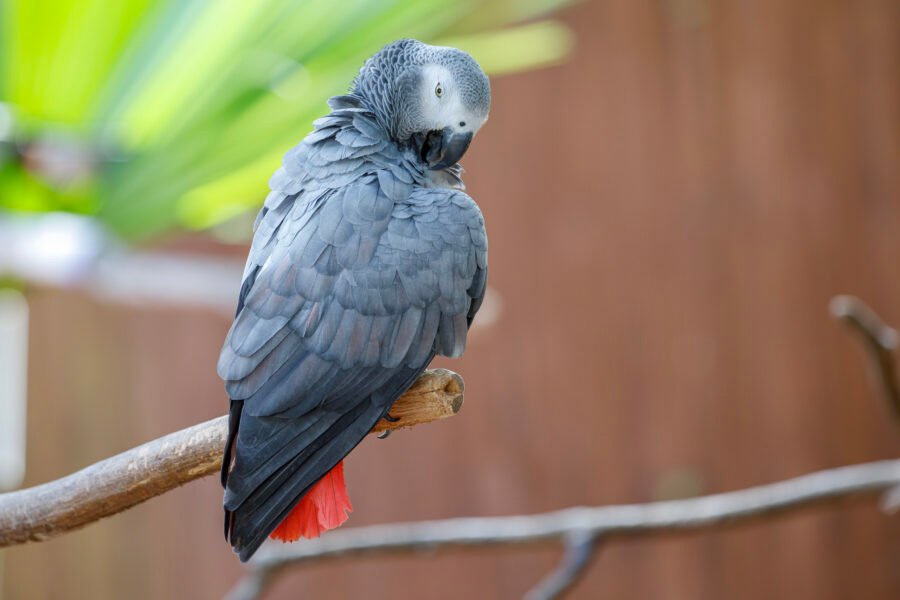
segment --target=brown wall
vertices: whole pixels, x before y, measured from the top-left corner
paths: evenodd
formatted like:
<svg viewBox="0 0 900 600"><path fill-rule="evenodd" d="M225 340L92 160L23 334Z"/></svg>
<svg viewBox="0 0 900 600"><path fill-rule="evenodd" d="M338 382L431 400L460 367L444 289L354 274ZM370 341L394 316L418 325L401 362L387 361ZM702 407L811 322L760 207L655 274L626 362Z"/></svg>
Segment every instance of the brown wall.
<svg viewBox="0 0 900 600"><path fill-rule="evenodd" d="M579 38L573 59L563 67L496 80L491 120L467 158L469 190L484 208L491 241L491 284L502 302L499 320L475 333L465 358L448 364L467 378L466 408L454 420L364 443L346 464L357 525L402 520L542 511L572 505L646 501L680 494L731 490L823 468L898 456L900 435L866 379L860 348L826 314L830 296L848 291L866 299L889 321L900 325L900 8L896 0L592 1L564 13ZM33 318L28 483L44 481L142 441L223 412L226 404L213 365L228 321L222 316L187 310L140 310L101 304L77 294L35 290L31 295ZM894 599L900 597L900 521L879 514L873 501L817 508L792 517L701 535L609 543L573 597L590 598ZM6 551L5 598L219 597L241 573L221 538L218 484L210 478L65 538ZM506 550L406 558L366 558L299 570L281 579L273 597L388 598L520 597L557 560L557 550Z"/></svg>

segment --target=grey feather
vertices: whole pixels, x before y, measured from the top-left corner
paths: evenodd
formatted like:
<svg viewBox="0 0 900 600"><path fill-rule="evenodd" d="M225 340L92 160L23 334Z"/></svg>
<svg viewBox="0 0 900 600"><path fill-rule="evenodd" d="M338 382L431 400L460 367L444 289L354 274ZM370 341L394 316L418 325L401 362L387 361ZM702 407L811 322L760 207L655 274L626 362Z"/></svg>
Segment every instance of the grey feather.
<svg viewBox="0 0 900 600"><path fill-rule="evenodd" d="M475 202L458 189L460 169L454 166L439 174L429 173L414 150L397 139L398 125L386 96L388 87L364 68L351 93L330 99L331 113L315 121L313 130L300 144L288 151L269 183L271 190L256 222L237 314L216 367L238 412L230 427L237 428L233 466L225 465L227 527L232 544L245 561L306 491L354 447L438 353L457 357L464 349L469 324L486 290L487 244L482 216ZM383 50L388 72L406 60L424 60L417 42L406 40ZM448 53L448 69L468 68L466 56ZM479 104L478 85L466 90L462 85L463 101Z"/></svg>

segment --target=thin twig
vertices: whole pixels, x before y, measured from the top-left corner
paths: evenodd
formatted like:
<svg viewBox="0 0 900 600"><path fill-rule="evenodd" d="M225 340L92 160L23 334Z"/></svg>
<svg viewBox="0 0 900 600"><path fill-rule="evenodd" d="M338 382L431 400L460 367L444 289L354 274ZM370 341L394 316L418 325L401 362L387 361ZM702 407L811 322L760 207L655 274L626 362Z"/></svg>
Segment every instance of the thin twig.
<svg viewBox="0 0 900 600"><path fill-rule="evenodd" d="M115 514L186 483L218 471L227 434L227 417L220 417L157 439L97 463L59 480L30 488L0 495L0 547L32 541L42 541ZM443 369L425 371L420 378L392 407L391 414L398 419L394 422L381 421L372 432L410 427L450 416L461 410L464 383L459 375Z"/></svg>
<svg viewBox="0 0 900 600"><path fill-rule="evenodd" d="M881 510L887 514L893 514L900 510L900 486L895 486L884 493L881 499L880 504Z"/></svg>
<svg viewBox="0 0 900 600"><path fill-rule="evenodd" d="M577 531L567 536L563 558L557 568L544 578L531 590L525 595L525 600L553 600L561 597L575 586L593 559L597 546L597 537L591 532Z"/></svg>
<svg viewBox="0 0 900 600"><path fill-rule="evenodd" d="M233 588L226 595L225 600L254 600L261 597L274 575L267 572L259 571L261 572L251 572L241 578Z"/></svg>
<svg viewBox="0 0 900 600"><path fill-rule="evenodd" d="M890 460L826 470L780 482L732 492L689 499L641 504L598 507L579 507L541 514L485 518L464 518L362 527L333 531L320 538L288 546L265 546L251 562L248 577L253 580L254 595L239 595L236 587L229 600L247 600L258 597L279 570L301 563L370 554L428 551L440 548L546 543L577 534L599 536L603 538L682 532L741 522L829 500L865 494L874 494L900 484L900 460Z"/></svg>
<svg viewBox="0 0 900 600"><path fill-rule="evenodd" d="M888 325L862 300L853 296L844 295L834 297L830 304L830 311L834 317L844 322L860 335L869 356L870 371L882 395L896 418L900 421L900 380L897 375L897 349L900 344L900 338L897 331ZM900 485L886 492L881 501L882 510L890 514L900 509Z"/></svg>
<svg viewBox="0 0 900 600"><path fill-rule="evenodd" d="M836 318L846 323L860 335L869 354L873 375L878 381L881 392L896 417L900 420L900 381L897 376L897 350L900 339L896 330L885 324L877 314L860 299L852 296L843 295L834 297L830 303L831 314Z"/></svg>

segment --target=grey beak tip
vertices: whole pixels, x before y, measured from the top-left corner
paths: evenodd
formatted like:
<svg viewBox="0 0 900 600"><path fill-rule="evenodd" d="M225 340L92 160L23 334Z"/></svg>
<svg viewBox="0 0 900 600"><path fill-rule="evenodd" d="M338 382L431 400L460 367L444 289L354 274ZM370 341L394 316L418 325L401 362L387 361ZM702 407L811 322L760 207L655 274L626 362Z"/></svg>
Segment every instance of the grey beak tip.
<svg viewBox="0 0 900 600"><path fill-rule="evenodd" d="M461 133L452 133L449 129L445 129L442 134L440 160L429 166L433 170L439 170L447 168L455 164L460 160L467 150L473 137L473 132Z"/></svg>

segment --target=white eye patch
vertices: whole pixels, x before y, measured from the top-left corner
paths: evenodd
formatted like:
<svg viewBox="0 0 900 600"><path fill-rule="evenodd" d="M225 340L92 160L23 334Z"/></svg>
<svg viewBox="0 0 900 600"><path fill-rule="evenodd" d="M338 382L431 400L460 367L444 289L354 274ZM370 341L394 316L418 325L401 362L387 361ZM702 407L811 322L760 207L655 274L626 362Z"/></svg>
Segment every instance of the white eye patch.
<svg viewBox="0 0 900 600"><path fill-rule="evenodd" d="M439 130L448 127L458 131L469 131L476 132L484 122L484 118L473 114L463 106L457 85L450 71L445 67L434 64L423 66L420 96L423 117L429 129Z"/></svg>

